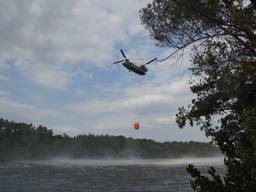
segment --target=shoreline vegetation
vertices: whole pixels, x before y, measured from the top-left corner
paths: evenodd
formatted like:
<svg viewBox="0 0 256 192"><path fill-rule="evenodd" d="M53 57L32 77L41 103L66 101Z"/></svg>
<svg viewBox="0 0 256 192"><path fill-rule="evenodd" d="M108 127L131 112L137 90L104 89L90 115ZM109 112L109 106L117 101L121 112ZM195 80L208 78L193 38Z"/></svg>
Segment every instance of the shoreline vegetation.
<svg viewBox="0 0 256 192"><path fill-rule="evenodd" d="M142 158L146 159L169 158L196 157L212 157L220 155L220 152L217 147L209 143L191 141L187 142L178 142L174 141L170 142L158 142L148 139L139 139L127 138L123 136L95 135L90 134L71 137L65 134L60 135L54 134L52 130L40 125L36 127L31 124L23 123L18 123L11 121L5 120L1 118L0 121L0 161L34 160L43 160L61 157L67 157L73 159L118 158Z"/></svg>

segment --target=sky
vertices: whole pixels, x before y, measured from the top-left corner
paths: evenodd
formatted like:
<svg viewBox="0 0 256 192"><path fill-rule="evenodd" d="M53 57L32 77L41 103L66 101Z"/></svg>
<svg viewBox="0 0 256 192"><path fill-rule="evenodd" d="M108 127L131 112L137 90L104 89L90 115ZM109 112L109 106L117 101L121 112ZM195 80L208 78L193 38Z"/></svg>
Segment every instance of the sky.
<svg viewBox="0 0 256 192"><path fill-rule="evenodd" d="M163 62L155 62L148 65L149 70L146 76L139 76L126 70L121 64L113 65L113 62L122 59L119 49L123 49L128 58L144 58L136 63L142 64L156 57L163 59L174 50L167 47L157 47L155 42L142 24L139 18L139 10L147 5L150 0L131 0L127 1L113 0L15 0L0 1L0 114L3 118L20 122L32 123L36 126L40 124L46 126L57 134L65 133L71 136L82 134L97 134L120 135L128 137L153 139L159 141L209 141L197 127L187 127L180 130L174 120L179 107L188 105L192 97L188 82L191 77L188 69L190 65L190 51L186 52L185 56L181 59L178 54ZM140 130L135 130L131 127L135 121L139 121L141 126Z"/></svg>

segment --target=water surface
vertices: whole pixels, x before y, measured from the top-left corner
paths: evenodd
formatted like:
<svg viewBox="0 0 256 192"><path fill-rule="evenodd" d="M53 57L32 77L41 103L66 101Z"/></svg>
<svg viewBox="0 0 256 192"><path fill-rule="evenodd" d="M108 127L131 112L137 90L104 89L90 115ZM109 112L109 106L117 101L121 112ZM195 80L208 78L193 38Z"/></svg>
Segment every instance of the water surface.
<svg viewBox="0 0 256 192"><path fill-rule="evenodd" d="M49 161L20 162L12 163L0 163L0 191L3 192L49 192L63 192L78 191L101 192L109 191L113 192L118 191L150 191L154 192L181 191L192 191L190 185L190 176L187 174L185 169L188 163L192 163L198 166L203 173L207 173L207 166L215 166L220 174L224 174L223 158L206 159L174 159L170 160L166 159L144 160L87 160L79 160L57 159Z"/></svg>

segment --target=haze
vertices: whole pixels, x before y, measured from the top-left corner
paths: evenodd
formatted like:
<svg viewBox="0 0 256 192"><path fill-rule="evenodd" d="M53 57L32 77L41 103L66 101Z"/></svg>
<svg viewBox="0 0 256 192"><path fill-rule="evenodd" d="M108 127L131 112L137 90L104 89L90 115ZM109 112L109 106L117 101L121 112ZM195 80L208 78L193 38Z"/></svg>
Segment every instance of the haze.
<svg viewBox="0 0 256 192"><path fill-rule="evenodd" d="M126 166L130 165L149 166L172 166L193 164L196 166L213 166L224 165L224 162L223 157L217 156L219 157L203 158L190 158L168 159L116 159L82 159L76 160L65 158L56 158L51 160L39 161L32 161L32 163L38 164L53 165L58 166L56 165L67 166Z"/></svg>

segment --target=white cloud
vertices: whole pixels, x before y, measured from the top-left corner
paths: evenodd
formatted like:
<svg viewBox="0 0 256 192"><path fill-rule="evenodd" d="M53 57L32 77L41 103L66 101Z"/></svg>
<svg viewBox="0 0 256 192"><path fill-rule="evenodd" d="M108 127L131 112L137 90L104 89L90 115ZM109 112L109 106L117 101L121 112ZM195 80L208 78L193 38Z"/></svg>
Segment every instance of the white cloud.
<svg viewBox="0 0 256 192"><path fill-rule="evenodd" d="M0 74L0 81L5 81L10 79L5 75L1 74Z"/></svg>
<svg viewBox="0 0 256 192"><path fill-rule="evenodd" d="M65 107L78 113L91 118L91 120L83 127L88 127L91 132L98 133L102 133L106 132L118 135L118 133L128 136L134 136L131 128L133 121L139 120L147 131L144 133L144 137L160 140L162 139L166 140L167 138L163 132L165 131L170 132L168 130L170 127L177 128L175 120L175 115L179 106L186 105L192 97L188 91L187 78L161 85L152 82L144 83L143 85L139 84L131 86L125 89L121 86L113 86L112 95L104 99L101 97L96 98L82 102L73 103ZM154 129L158 129L160 132L156 136L150 133L155 132ZM138 112L136 114L136 106ZM200 136L199 130L197 132ZM108 88L112 90L112 87ZM183 140L185 140L184 136Z"/></svg>
<svg viewBox="0 0 256 192"><path fill-rule="evenodd" d="M109 72L123 66L119 65L109 67L112 62L121 57L119 50L122 46L129 58L145 58L149 60L155 57L164 58L169 55L172 50L156 49L149 37L148 33L140 23L138 10L144 6L148 1L90 0L10 0L8 1L0 1L0 22L1 26L0 33L0 80L15 79L17 75L7 71L10 69L16 73L21 74L28 79L53 91L58 90L64 90L63 98L51 98L51 100L63 100L59 106L55 105L55 110L47 110L5 98L10 94L6 92L0 92L0 112L4 117L18 121L39 122L49 125L59 133L67 132L74 135L85 132L116 134L160 139L167 139L164 132L168 131L167 126L176 127L174 116L179 106L186 105L192 97L187 84L188 78L182 74L189 63L189 56L184 57L182 65L174 57L163 62L156 62L149 65L149 71L146 76L140 77L121 69L116 83L108 83L106 78L97 81L98 74L96 69L102 69ZM146 129L135 134L131 128L131 123L135 118L135 108L137 104L139 116ZM40 98L41 90L39 85L35 90L32 85L27 87L30 96L35 95ZM89 86L84 85L87 80L94 83L94 98L88 97ZM47 98L54 97L56 92L47 93L43 93L46 104L43 108L47 108ZM155 128L163 126L158 134ZM61 126L64 121L65 125Z"/></svg>
<svg viewBox="0 0 256 192"><path fill-rule="evenodd" d="M31 63L23 60L17 60L16 65L17 69L28 78L34 81L50 88L53 88L65 90L67 89L68 82L70 81L71 74L68 74L60 69L59 70L57 66L51 66L47 64L42 64L38 63L35 65L31 65Z"/></svg>
<svg viewBox="0 0 256 192"><path fill-rule="evenodd" d="M32 122L38 124L43 123L47 123L48 119L51 118L55 118L61 116L61 113L55 111L42 109L33 106L20 103L11 100L4 97L0 97L0 111L1 117L6 118L12 120L19 121ZM10 94L7 92L2 92L3 94L1 95L5 96Z"/></svg>
<svg viewBox="0 0 256 192"><path fill-rule="evenodd" d="M80 102L74 103L66 107L80 113L95 114L102 113L106 113L120 111L127 111L131 110L132 106L138 105L142 109L148 109L151 107L153 111L153 109L165 106L170 108L173 102L175 106L179 103L180 104L191 97L191 95L187 95L188 88L186 83L187 79L182 79L184 80L177 81L164 85L157 85L149 83L148 84L131 86L125 89L121 87L116 88L112 93L115 93L111 97L105 98L100 97L89 100L83 101L85 102ZM120 96L116 98L117 91Z"/></svg>
<svg viewBox="0 0 256 192"><path fill-rule="evenodd" d="M140 24L138 16L138 11L143 3L138 1L133 1L121 2L117 0L100 1L98 0L79 0L75 1L67 0L35 1L31 0L19 1L20 0L0 1L0 24L1 24L0 37L1 42L0 49L0 53L7 52L13 59L17 60L17 68L22 74L38 83L50 88L56 88L65 89L69 86L71 79L69 72L64 70L66 65L77 64L90 65L93 63L102 67L104 62L112 60L113 54L115 49L116 43L124 43L128 41L130 36L139 35L144 29ZM4 59L0 57L0 62L5 63Z"/></svg>
<svg viewBox="0 0 256 192"><path fill-rule="evenodd" d="M78 125L71 124L69 125L65 124L62 126L52 126L56 133L60 133L60 134L64 132L72 136L80 134L89 134L87 133L96 134L123 135L123 136L137 138L146 138L153 139L159 141L188 141L190 140L205 141L209 140L204 136L204 133L199 129L195 127L191 128L180 129L176 126L175 122L175 118L171 116L163 116L161 115L157 116L153 116L142 117L138 119L133 114L124 114L120 113L115 115L111 114L104 116L102 118L90 121L90 122L86 121L84 124ZM138 120L139 120L141 126L139 130L134 130L133 123Z"/></svg>
<svg viewBox="0 0 256 192"><path fill-rule="evenodd" d="M5 91L4 91L0 90L0 99L1 97L5 97L11 94L9 93L11 92Z"/></svg>

